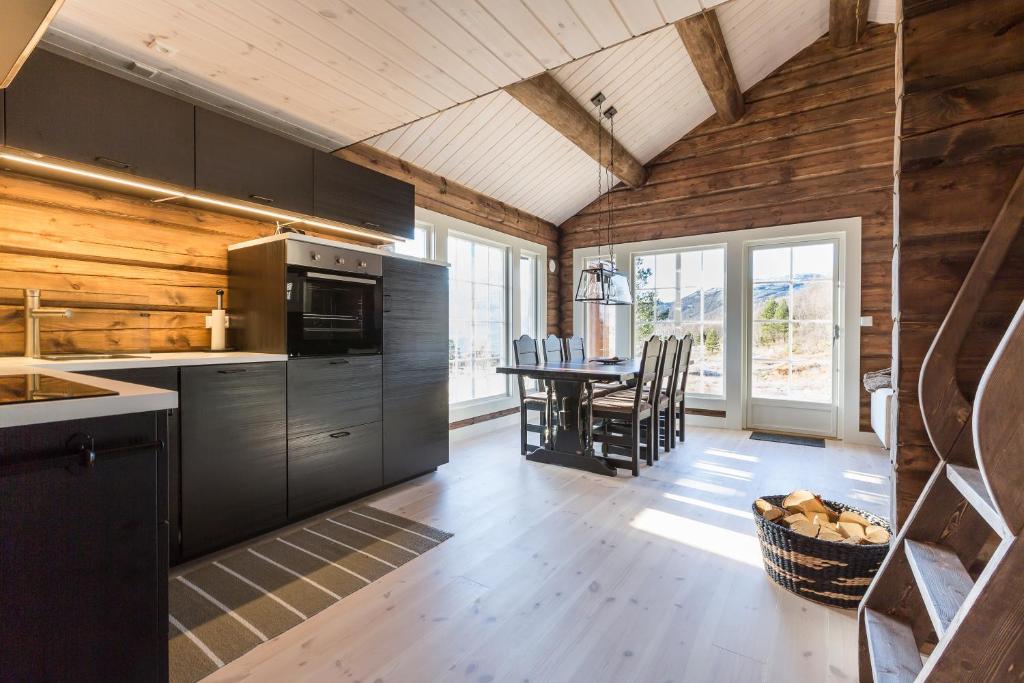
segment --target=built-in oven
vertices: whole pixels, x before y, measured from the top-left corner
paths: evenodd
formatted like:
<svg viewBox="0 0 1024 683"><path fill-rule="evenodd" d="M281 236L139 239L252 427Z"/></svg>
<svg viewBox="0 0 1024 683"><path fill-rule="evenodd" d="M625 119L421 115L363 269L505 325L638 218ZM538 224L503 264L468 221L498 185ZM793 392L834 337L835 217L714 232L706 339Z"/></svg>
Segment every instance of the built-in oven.
<svg viewBox="0 0 1024 683"><path fill-rule="evenodd" d="M382 257L339 248L316 245L302 245L289 242L285 293L287 316L287 352L290 357L372 354L381 354L382 334Z"/></svg>

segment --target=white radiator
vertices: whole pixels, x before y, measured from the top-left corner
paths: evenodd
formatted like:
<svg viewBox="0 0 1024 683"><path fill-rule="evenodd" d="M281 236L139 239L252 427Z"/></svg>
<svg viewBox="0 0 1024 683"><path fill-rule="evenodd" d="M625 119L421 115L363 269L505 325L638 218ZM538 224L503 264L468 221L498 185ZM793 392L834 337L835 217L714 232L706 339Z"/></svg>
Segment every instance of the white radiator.
<svg viewBox="0 0 1024 683"><path fill-rule="evenodd" d="M883 447L889 448L891 436L891 403L894 392L890 387L871 392L871 423L872 427L882 442Z"/></svg>

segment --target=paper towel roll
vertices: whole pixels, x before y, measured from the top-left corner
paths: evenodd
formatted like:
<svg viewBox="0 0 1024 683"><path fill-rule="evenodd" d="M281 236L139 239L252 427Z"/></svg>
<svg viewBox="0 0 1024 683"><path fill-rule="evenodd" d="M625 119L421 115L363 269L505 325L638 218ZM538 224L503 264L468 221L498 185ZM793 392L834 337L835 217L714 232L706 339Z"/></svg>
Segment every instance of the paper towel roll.
<svg viewBox="0 0 1024 683"><path fill-rule="evenodd" d="M210 318L211 340L211 351L220 351L225 349L225 330L227 323L226 311L222 309L218 310L212 310Z"/></svg>

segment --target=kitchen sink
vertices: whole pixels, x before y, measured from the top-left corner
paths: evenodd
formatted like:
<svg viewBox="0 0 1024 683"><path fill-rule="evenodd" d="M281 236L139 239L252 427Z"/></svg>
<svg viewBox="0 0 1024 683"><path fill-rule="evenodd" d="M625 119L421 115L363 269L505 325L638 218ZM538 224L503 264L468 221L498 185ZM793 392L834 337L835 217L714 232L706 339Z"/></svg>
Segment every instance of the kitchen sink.
<svg viewBox="0 0 1024 683"><path fill-rule="evenodd" d="M42 359L54 361L77 361L94 360L117 359L140 359L149 358L149 356L128 354L84 354L69 353L67 354L61 354L41 355Z"/></svg>

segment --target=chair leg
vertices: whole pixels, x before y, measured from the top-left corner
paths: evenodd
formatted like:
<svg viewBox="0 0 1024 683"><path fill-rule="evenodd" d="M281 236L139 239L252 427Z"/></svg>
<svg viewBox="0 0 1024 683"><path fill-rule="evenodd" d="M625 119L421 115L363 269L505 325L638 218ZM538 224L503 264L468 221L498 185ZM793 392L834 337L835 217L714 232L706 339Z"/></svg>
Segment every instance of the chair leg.
<svg viewBox="0 0 1024 683"><path fill-rule="evenodd" d="M527 430L528 420L526 405L521 405L520 413L521 417L521 455L526 455L527 451Z"/></svg>
<svg viewBox="0 0 1024 683"><path fill-rule="evenodd" d="M648 419L647 444L647 449L646 462L648 466L652 466L655 454L658 447L658 421L656 412L652 412Z"/></svg>
<svg viewBox="0 0 1024 683"><path fill-rule="evenodd" d="M632 441L631 446L632 476L636 477L639 476L639 459L641 446L640 443L640 426L639 421L635 422L631 431L631 437Z"/></svg>
<svg viewBox="0 0 1024 683"><path fill-rule="evenodd" d="M666 421L665 428L666 450L671 452L675 447L675 412L670 405L665 411L665 417Z"/></svg>
<svg viewBox="0 0 1024 683"><path fill-rule="evenodd" d="M678 430L679 442L681 443L685 442L685 399L679 401L678 420Z"/></svg>

